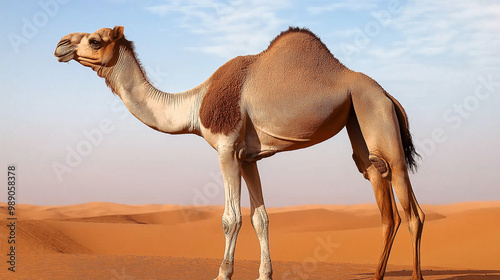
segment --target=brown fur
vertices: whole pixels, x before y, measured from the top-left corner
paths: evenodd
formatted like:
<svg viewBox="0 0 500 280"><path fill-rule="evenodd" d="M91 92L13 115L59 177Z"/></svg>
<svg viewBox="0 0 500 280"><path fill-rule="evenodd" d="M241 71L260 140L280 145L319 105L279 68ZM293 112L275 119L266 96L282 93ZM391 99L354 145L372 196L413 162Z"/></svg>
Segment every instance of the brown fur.
<svg viewBox="0 0 500 280"><path fill-rule="evenodd" d="M226 135L235 130L241 120L240 101L240 95L242 86L246 76L248 67L255 61L256 56L238 56L220 67L210 78L210 86L202 102L199 113L201 122L205 128L209 128L212 133L222 133Z"/></svg>
<svg viewBox="0 0 500 280"><path fill-rule="evenodd" d="M289 30L283 31L271 41L267 49L271 48L275 45L278 40L291 33L301 33L309 35L311 37L318 42L319 42L322 47L329 52L329 51L326 45L321 41L319 37L312 32L306 28L290 27L289 26Z"/></svg>
<svg viewBox="0 0 500 280"><path fill-rule="evenodd" d="M287 36L288 35L295 33L299 33L307 35L309 39L318 43L319 47L325 51L330 54L331 58L337 63L343 66L343 64L336 58L331 53L327 46L323 43L319 37L308 29L306 28L292 27L290 26L288 30L284 31L283 31L271 41L268 47L265 52L269 50L276 45L279 40Z"/></svg>

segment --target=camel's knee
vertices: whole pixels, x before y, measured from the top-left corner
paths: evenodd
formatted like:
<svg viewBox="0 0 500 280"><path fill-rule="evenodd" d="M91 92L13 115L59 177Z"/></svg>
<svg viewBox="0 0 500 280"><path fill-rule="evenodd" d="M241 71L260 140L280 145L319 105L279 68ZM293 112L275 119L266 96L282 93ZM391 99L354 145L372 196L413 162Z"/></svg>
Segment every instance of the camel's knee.
<svg viewBox="0 0 500 280"><path fill-rule="evenodd" d="M401 219L397 211L397 209L392 208L392 210L388 211L384 214L382 216L382 226L387 227L396 228L396 230L399 226L401 222Z"/></svg>
<svg viewBox="0 0 500 280"><path fill-rule="evenodd" d="M264 207L262 206L255 209L251 219L252 225L257 235L260 236L263 232L267 232L268 230L269 224L269 220L268 215Z"/></svg>
<svg viewBox="0 0 500 280"><path fill-rule="evenodd" d="M231 212L226 214L226 213L222 216L222 220L223 230L225 235L232 235L238 232L241 227L242 223L242 219L241 214L237 214L233 212Z"/></svg>
<svg viewBox="0 0 500 280"><path fill-rule="evenodd" d="M409 230L412 234L415 233L421 233L421 232L423 228L425 217L420 217L420 215L418 216L411 216L407 222Z"/></svg>
<svg viewBox="0 0 500 280"><path fill-rule="evenodd" d="M383 231L387 233L388 236L394 236L397 232L401 223L401 219L398 214L398 216L390 216L390 218L384 219L382 222L382 227Z"/></svg>
<svg viewBox="0 0 500 280"><path fill-rule="evenodd" d="M418 219L415 219L418 221L417 226L419 229L420 230L422 229L425 221L425 215L423 211L418 211L419 214Z"/></svg>
<svg viewBox="0 0 500 280"><path fill-rule="evenodd" d="M369 160L381 175L384 178L389 178L390 174L390 169L389 165L386 160L385 160L381 157L371 154L369 156Z"/></svg>
<svg viewBox="0 0 500 280"><path fill-rule="evenodd" d="M413 233L416 232L421 232L425 221L425 215L423 211L417 206L411 203L401 203L402 206L405 213L405 217L407 222L407 224L409 231Z"/></svg>

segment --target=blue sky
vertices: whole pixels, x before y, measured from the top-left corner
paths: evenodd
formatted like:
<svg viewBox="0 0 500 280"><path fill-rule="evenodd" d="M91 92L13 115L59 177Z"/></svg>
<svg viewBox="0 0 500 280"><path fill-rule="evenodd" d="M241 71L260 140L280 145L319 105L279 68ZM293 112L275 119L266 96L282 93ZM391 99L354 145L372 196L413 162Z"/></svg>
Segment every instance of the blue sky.
<svg viewBox="0 0 500 280"><path fill-rule="evenodd" d="M476 200L500 200L498 163L500 131L500 4L495 1L380 1L374 0L254 1L139 1L113 0L103 1L41 0L37 1L3 1L0 5L1 45L2 65L0 73L2 87L0 109L0 167L6 169L9 164L16 164L18 171L18 200L22 203L49 205L105 201L134 204L160 203L165 204L223 204L223 194L216 154L202 138L190 135L172 136L152 130L135 119L95 73L73 61L67 64L58 63L52 53L60 38L71 32L92 32L103 27L124 26L127 38L135 42L137 53L151 80L159 89L169 92L183 91L201 83L226 61L234 56L259 53L281 31L291 26L307 27L319 36L335 56L348 67L371 76L402 103L408 113L412 132L423 159L418 173L410 176L419 202L437 204ZM343 131L333 139L308 149L280 154L260 162L265 198L269 207L303 204L348 204L374 202L371 186L358 172L351 158L351 150L347 134ZM247 192L243 187L243 206L248 205ZM54 166L66 165L65 173L57 172ZM0 201L6 201L6 191L0 191Z"/></svg>

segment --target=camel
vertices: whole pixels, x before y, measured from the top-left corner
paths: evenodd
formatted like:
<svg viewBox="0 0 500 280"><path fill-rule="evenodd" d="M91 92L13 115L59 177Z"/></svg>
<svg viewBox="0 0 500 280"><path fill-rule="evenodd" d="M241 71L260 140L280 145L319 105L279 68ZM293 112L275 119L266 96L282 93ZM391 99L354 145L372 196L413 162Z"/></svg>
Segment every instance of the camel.
<svg viewBox="0 0 500 280"><path fill-rule="evenodd" d="M176 94L163 92L151 85L136 55L133 43L125 38L123 26L103 28L93 33L71 33L61 38L54 53L59 62L77 61L84 66L92 68L122 100L131 113L146 125L161 132L172 134L194 134L202 137L217 151L224 184L225 204L222 219L225 247L223 258L216 280L232 279L236 241L242 222L240 206L241 176L245 180L250 196L252 225L259 241L261 257L258 280L272 280L272 269L268 237L269 221L264 202L257 162L280 152L305 148L332 138L345 127L352 145L354 161L360 173L371 182L381 214L383 238L382 251L373 279L383 279L392 245L401 221L393 193L394 189L404 212L412 239L413 259L413 280L421 280L420 242L425 216L416 199L407 172L416 168L416 153L409 130L408 118L401 104L375 81L366 75L350 70L335 58L317 36L307 29L292 27L278 35L263 52L256 55L239 56L225 63L200 85L192 89Z"/></svg>

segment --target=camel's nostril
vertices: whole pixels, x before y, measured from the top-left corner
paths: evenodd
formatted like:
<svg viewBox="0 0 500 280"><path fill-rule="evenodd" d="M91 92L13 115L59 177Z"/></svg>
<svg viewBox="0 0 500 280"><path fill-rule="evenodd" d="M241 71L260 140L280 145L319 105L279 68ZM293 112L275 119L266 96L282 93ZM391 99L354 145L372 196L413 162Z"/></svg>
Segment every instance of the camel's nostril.
<svg viewBox="0 0 500 280"><path fill-rule="evenodd" d="M70 40L68 39L64 39L60 41L57 46L58 47L65 45L70 44Z"/></svg>

